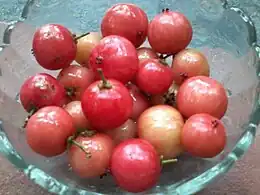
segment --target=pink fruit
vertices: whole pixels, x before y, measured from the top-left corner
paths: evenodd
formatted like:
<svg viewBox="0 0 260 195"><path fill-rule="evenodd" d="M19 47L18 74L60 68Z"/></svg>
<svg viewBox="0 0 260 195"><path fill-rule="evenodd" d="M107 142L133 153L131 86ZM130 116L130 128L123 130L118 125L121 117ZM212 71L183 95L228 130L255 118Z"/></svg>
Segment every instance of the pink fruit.
<svg viewBox="0 0 260 195"><path fill-rule="evenodd" d="M164 54L174 54L186 48L192 39L192 33L193 35L192 27L189 21L182 13L170 11L167 9L161 13L155 16L151 22L150 22L148 30L148 40L153 50L159 53Z"/></svg>
<svg viewBox="0 0 260 195"><path fill-rule="evenodd" d="M148 27L148 22L149 22L146 14L142 9L137 6L133 4L127 3L121 3L113 6L109 9L107 11L102 21L101 26L102 35L105 37L105 36L114 35L118 35L124 37L130 41L132 42L132 43L135 47L139 47L145 40L147 35Z"/></svg>
<svg viewBox="0 0 260 195"><path fill-rule="evenodd" d="M132 43L123 37L112 35L106 37L102 39L98 45L93 49L90 55L89 65L91 69L95 71L97 76L100 78L97 69L101 68L103 70L105 77L109 79L112 78L117 80L123 83L127 83L133 79L138 69L139 60L138 59L137 52L135 48Z"/></svg>

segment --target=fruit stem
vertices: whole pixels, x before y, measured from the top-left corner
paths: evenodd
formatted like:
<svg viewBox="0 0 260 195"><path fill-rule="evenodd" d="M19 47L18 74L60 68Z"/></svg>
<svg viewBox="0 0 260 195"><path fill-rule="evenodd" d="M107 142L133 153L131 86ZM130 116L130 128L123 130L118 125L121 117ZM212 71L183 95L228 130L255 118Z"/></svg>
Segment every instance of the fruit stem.
<svg viewBox="0 0 260 195"><path fill-rule="evenodd" d="M74 140L74 136L72 136L68 138L68 144L71 145L72 145L72 144L76 146L83 151L86 155L86 156L88 159L91 158L91 153L84 148L81 144Z"/></svg>
<svg viewBox="0 0 260 195"><path fill-rule="evenodd" d="M22 127L25 128L28 122L28 121L33 114L37 111L36 107L33 106L30 110L28 116L26 118Z"/></svg>
<svg viewBox="0 0 260 195"><path fill-rule="evenodd" d="M172 54L168 54L164 56L162 55L159 57L162 59L167 59L167 58L175 55Z"/></svg>
<svg viewBox="0 0 260 195"><path fill-rule="evenodd" d="M169 12L171 10L168 8L164 8L166 9L162 9L163 14L165 12Z"/></svg>
<svg viewBox="0 0 260 195"><path fill-rule="evenodd" d="M161 163L163 165L177 162L179 160L175 159L169 159L167 160L162 160Z"/></svg>
<svg viewBox="0 0 260 195"><path fill-rule="evenodd" d="M72 97L75 97L76 93L75 95L76 91L77 90L73 87L68 87L70 88L66 88L66 92L68 97L72 100Z"/></svg>
<svg viewBox="0 0 260 195"><path fill-rule="evenodd" d="M101 78L102 82L102 84L98 87L101 89L105 88L106 89L111 89L112 87L112 86L107 80L105 77L103 72L102 69L98 68L97 70Z"/></svg>
<svg viewBox="0 0 260 195"><path fill-rule="evenodd" d="M110 174L111 174L111 173L110 169L106 169L106 171L104 173L100 175L100 179L102 179Z"/></svg>
<svg viewBox="0 0 260 195"><path fill-rule="evenodd" d="M87 137L91 137L95 135L96 133L96 131L90 130L85 130L80 132L79 131L80 135Z"/></svg>
<svg viewBox="0 0 260 195"><path fill-rule="evenodd" d="M85 36L91 33L89 32L85 33L84 33L81 35L74 37L75 42L76 41Z"/></svg>
<svg viewBox="0 0 260 195"><path fill-rule="evenodd" d="M163 160L164 157L162 156L160 156L161 164L162 165L173 163L177 162L179 160L175 159L171 159Z"/></svg>

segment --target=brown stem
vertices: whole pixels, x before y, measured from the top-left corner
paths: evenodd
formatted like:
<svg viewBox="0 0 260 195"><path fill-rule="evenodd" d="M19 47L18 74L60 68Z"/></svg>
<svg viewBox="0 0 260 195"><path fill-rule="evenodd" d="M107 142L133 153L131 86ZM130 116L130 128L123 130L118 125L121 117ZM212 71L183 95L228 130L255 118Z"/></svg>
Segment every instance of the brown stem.
<svg viewBox="0 0 260 195"><path fill-rule="evenodd" d="M30 110L28 116L26 118L22 127L25 128L28 122L28 121L33 114L37 111L37 108L33 106Z"/></svg>
<svg viewBox="0 0 260 195"><path fill-rule="evenodd" d="M162 9L162 12L169 12L171 10L169 8L166 8Z"/></svg>
<svg viewBox="0 0 260 195"><path fill-rule="evenodd" d="M74 37L75 42L76 41L85 36L91 33L89 32L85 33L84 33L78 36Z"/></svg>
<svg viewBox="0 0 260 195"><path fill-rule="evenodd" d="M111 174L111 173L110 169L106 169L106 170L101 176L100 174L100 179L102 179L110 174Z"/></svg>
<svg viewBox="0 0 260 195"><path fill-rule="evenodd" d="M98 68L97 70L101 78L102 82L99 86L100 89L111 89L112 87L112 86L107 80L105 77L103 72L101 68Z"/></svg>
<svg viewBox="0 0 260 195"><path fill-rule="evenodd" d="M167 59L167 58L175 55L172 54L166 54L168 55L163 56L165 55L161 55L160 58L163 59Z"/></svg>

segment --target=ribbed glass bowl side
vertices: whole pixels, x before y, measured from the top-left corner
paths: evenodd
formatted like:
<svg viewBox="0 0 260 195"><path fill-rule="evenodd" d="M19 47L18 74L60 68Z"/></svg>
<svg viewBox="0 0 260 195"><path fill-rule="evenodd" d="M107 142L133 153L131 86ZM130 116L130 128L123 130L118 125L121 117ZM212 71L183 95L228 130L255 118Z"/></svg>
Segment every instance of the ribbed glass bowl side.
<svg viewBox="0 0 260 195"><path fill-rule="evenodd" d="M17 153L6 134L5 131L12 131L13 126L9 124L13 121L16 121L16 124L21 124L23 119L21 116L25 116L25 112L21 111L19 103L15 104L13 100L8 96L7 96L3 90L0 90L0 105L1 113L15 113L12 115L0 115L1 122L0 125L0 152L13 164L24 172L32 181L41 186L50 192L62 195L81 195L85 194L94 195L98 193L83 190L76 187L72 187L55 179L42 170L28 163ZM251 114L248 122L244 127L244 131L232 151L228 154L217 164L201 174L197 175L195 178L187 179L166 187L164 192L157 191L153 194L186 195L193 194L199 191L220 176L228 171L234 164L248 149L253 142L260 119L259 87L257 87L255 94L255 99L254 108ZM256 43L257 41L255 27L249 16L239 8L228 5L226 1L221 1L223 8L231 10L237 13L246 24L250 36L248 42L252 47L257 57L255 64L257 71L260 67L260 48ZM1 53L8 52L13 52L18 55L12 57L19 62L19 55L9 47L12 43L10 37L13 29L27 18L30 7L35 2L32 0L28 0L22 12L22 15L16 20L9 23L5 23L3 40L0 49ZM25 72L21 73L22 74L30 75L30 72ZM17 82L11 78L10 78L10 82ZM14 87L13 91L14 95L17 91ZM19 144L14 147L19 147Z"/></svg>

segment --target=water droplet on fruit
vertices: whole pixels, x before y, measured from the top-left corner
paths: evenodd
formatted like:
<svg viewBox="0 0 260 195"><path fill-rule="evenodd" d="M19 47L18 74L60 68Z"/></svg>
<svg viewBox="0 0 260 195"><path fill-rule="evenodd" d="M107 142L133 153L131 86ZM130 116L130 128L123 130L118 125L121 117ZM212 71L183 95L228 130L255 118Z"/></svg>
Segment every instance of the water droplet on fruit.
<svg viewBox="0 0 260 195"><path fill-rule="evenodd" d="M230 89L226 89L227 95L229 97L233 96L232 95L232 91Z"/></svg>

